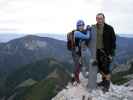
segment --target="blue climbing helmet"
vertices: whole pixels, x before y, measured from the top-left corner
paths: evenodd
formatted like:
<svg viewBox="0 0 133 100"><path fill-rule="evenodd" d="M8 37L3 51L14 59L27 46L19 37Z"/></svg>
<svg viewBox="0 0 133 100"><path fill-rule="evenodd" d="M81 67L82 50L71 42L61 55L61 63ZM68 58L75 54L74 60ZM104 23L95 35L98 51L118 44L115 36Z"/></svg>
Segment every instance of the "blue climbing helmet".
<svg viewBox="0 0 133 100"><path fill-rule="evenodd" d="M85 25L84 21L82 20L78 20L76 24L77 30L79 26Z"/></svg>

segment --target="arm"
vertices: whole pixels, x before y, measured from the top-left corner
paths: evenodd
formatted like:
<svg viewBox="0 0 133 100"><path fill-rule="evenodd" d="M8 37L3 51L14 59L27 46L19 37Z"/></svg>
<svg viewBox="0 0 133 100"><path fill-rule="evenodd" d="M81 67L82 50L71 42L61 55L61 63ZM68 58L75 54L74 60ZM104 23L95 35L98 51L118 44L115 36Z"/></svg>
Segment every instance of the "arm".
<svg viewBox="0 0 133 100"><path fill-rule="evenodd" d="M83 34L83 33L79 31L75 31L74 33L74 37L77 38L85 39L89 39L90 37L90 32L88 30L87 34Z"/></svg>
<svg viewBox="0 0 133 100"><path fill-rule="evenodd" d="M115 55L116 43L116 37L113 27L112 29L112 46L111 55L114 56Z"/></svg>

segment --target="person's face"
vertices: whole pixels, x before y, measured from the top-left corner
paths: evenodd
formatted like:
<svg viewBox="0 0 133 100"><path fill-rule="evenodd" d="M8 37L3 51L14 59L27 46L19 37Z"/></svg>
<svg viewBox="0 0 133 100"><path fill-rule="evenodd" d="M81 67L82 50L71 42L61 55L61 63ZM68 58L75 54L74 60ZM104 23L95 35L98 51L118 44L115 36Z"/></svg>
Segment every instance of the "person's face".
<svg viewBox="0 0 133 100"><path fill-rule="evenodd" d="M96 19L98 25L103 25L105 21L105 17L104 19L103 15L98 15L97 14Z"/></svg>
<svg viewBox="0 0 133 100"><path fill-rule="evenodd" d="M84 30L84 24L80 25L78 25L78 28L80 31Z"/></svg>

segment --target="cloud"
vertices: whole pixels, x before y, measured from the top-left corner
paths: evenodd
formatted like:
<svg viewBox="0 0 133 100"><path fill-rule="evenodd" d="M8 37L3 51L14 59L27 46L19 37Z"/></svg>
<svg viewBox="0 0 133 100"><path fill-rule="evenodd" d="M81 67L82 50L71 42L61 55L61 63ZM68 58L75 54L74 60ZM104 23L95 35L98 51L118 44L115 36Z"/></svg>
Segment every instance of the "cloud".
<svg viewBox="0 0 133 100"><path fill-rule="evenodd" d="M15 29L11 28L10 29L8 28L0 28L0 32L6 32L4 31L9 32L15 32L16 31L17 33L16 27Z"/></svg>
<svg viewBox="0 0 133 100"><path fill-rule="evenodd" d="M125 1L117 0L109 0L111 1L104 0L103 7L102 9L106 16L106 18L107 22L108 22L114 26L117 33L133 33L133 28L132 30L133 24L133 19L132 21L133 16L132 9L133 11L133 7L132 4L133 6L133 1L131 0L123 0Z"/></svg>
<svg viewBox="0 0 133 100"><path fill-rule="evenodd" d="M78 19L82 19L86 21L87 24L92 24L96 23L95 20L95 15L99 12L103 12L105 13L107 22L115 27L116 31L119 32L130 32L132 31L131 27L133 26L133 22L129 25L127 26L123 23L129 23L128 19L131 19L133 16L131 13L132 7L127 5L129 4L132 5L132 1L130 0L126 0L125 2L118 0L109 0L111 1L103 0L5 0L7 1L3 0L0 4L4 6L0 6L0 28L3 29L11 29L11 31L15 29L19 33L42 33L40 32L46 33L44 32L51 33L64 33L69 31L75 28L75 24ZM122 20L125 19L124 21Z"/></svg>
<svg viewBox="0 0 133 100"><path fill-rule="evenodd" d="M87 21L88 19L88 23L93 23L96 21L93 18L95 15L97 11L100 6L96 2L91 4L86 4L86 2L82 0L12 0L12 2L8 2L8 7L5 3L5 7L0 11L0 22L1 20L0 26L2 26L4 24L5 27L11 28L11 25L14 29L15 28L21 32L52 32L52 33L56 32L63 33L70 30L75 27L75 24L78 19L83 19ZM95 4L98 7L96 8L95 9Z"/></svg>

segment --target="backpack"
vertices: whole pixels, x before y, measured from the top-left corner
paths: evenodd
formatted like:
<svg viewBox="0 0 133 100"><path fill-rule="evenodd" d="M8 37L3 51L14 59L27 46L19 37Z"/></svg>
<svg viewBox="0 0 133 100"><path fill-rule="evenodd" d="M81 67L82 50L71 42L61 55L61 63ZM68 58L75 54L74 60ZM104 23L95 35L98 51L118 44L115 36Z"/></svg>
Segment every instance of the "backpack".
<svg viewBox="0 0 133 100"><path fill-rule="evenodd" d="M75 44L74 33L74 29L73 31L68 33L67 36L67 49L71 51L74 47L75 49Z"/></svg>

